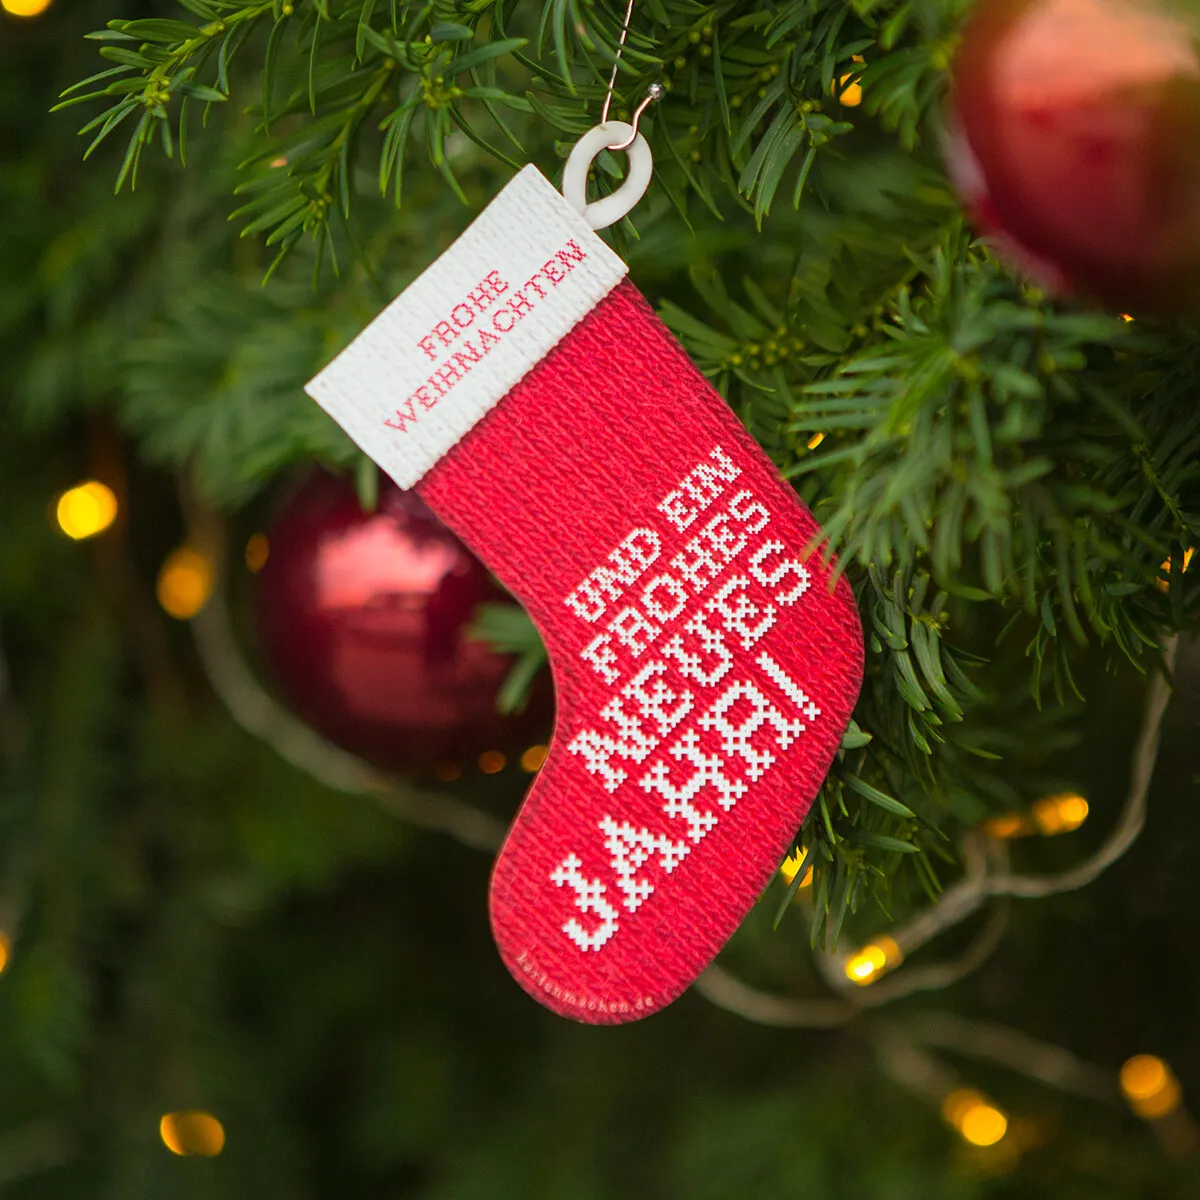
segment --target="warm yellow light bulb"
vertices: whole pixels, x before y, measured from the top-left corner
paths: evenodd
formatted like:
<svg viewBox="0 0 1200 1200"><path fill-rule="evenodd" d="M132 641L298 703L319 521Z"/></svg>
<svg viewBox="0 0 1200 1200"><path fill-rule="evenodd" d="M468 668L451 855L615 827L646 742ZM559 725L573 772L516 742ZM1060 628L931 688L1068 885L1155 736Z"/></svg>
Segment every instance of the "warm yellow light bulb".
<svg viewBox="0 0 1200 1200"><path fill-rule="evenodd" d="M94 536L109 528L115 519L118 511L118 504L114 492L103 483L91 480L70 489L62 494L57 502L55 514L59 526L63 533L74 540L80 540Z"/></svg>
<svg viewBox="0 0 1200 1200"><path fill-rule="evenodd" d="M1058 812L1065 830L1072 830L1081 826L1087 818L1089 811L1088 802L1082 796L1075 794L1060 796L1058 803Z"/></svg>
<svg viewBox="0 0 1200 1200"><path fill-rule="evenodd" d="M28 18L39 16L50 7L51 0L0 0L0 7L13 16Z"/></svg>
<svg viewBox="0 0 1200 1200"><path fill-rule="evenodd" d="M250 535L245 548L244 557L247 568L253 573L258 573L265 565L269 557L270 545L268 537L260 532Z"/></svg>
<svg viewBox="0 0 1200 1200"><path fill-rule="evenodd" d="M817 432L807 441L807 449L814 450L822 443L826 436L825 432Z"/></svg>
<svg viewBox="0 0 1200 1200"><path fill-rule="evenodd" d="M0 932L0 975L4 972L9 962L11 951L11 943L6 933Z"/></svg>
<svg viewBox="0 0 1200 1200"><path fill-rule="evenodd" d="M840 76L837 84L834 88L835 93L840 92L839 99L842 105L848 107L856 107L862 103L862 87L858 81L849 82L853 77L852 72ZM852 55L852 61L860 64L865 61L861 55Z"/></svg>
<svg viewBox="0 0 1200 1200"><path fill-rule="evenodd" d="M164 1115L160 1122L160 1135L164 1144L176 1155L213 1157L221 1153L225 1144L225 1132L220 1122L209 1113L197 1111L183 1111Z"/></svg>
<svg viewBox="0 0 1200 1200"><path fill-rule="evenodd" d="M1138 1055L1128 1060L1122 1067L1120 1077L1122 1089L1130 1099L1146 1099L1156 1094L1166 1086L1169 1077L1166 1065L1161 1059L1150 1055Z"/></svg>
<svg viewBox="0 0 1200 1200"><path fill-rule="evenodd" d="M1088 803L1082 796L1075 793L1062 793L1045 797L1035 803L1032 807L1033 818L1039 831L1046 836L1052 836L1072 831L1080 827L1086 819L1089 811Z"/></svg>
<svg viewBox="0 0 1200 1200"><path fill-rule="evenodd" d="M484 751L479 757L478 762L480 770L486 774L495 774L503 770L507 764L507 758L502 752L495 750Z"/></svg>
<svg viewBox="0 0 1200 1200"><path fill-rule="evenodd" d="M864 946L846 961L844 969L848 979L859 985L867 985L902 961L903 956L899 946L894 939L885 935Z"/></svg>
<svg viewBox="0 0 1200 1200"><path fill-rule="evenodd" d="M1151 1055L1138 1055L1128 1060L1123 1066L1120 1073L1121 1088L1132 1109L1140 1116L1148 1120L1155 1120L1165 1116L1179 1107L1182 1100L1182 1092L1178 1081L1169 1067L1163 1060Z"/></svg>
<svg viewBox="0 0 1200 1200"><path fill-rule="evenodd" d="M1004 1113L977 1091L967 1088L959 1088L948 1094L942 1103L942 1114L947 1123L954 1127L966 1141L975 1146L986 1147L994 1145L1003 1139L1008 1129L1008 1119Z"/></svg>
<svg viewBox="0 0 1200 1200"><path fill-rule="evenodd" d="M171 616L181 620L190 619L200 612L211 596L215 580L215 569L211 558L192 547L184 546L172 552L164 562L157 579L157 598L163 609Z"/></svg>
<svg viewBox="0 0 1200 1200"><path fill-rule="evenodd" d="M845 968L847 977L855 983L864 984L870 981L884 965L884 956L874 947L869 947L850 958L847 962Z"/></svg>
<svg viewBox="0 0 1200 1200"><path fill-rule="evenodd" d="M1184 552L1182 563L1182 571L1187 572L1190 568L1195 551L1195 547L1188 547ZM1158 578L1155 585L1164 593L1169 592L1169 584L1166 578ZM1171 560L1167 559L1160 565L1160 570L1163 575L1169 575L1171 571Z"/></svg>
<svg viewBox="0 0 1200 1200"><path fill-rule="evenodd" d="M983 1147L995 1145L1005 1136L1008 1128L1008 1118L998 1109L988 1104L981 1104L971 1108L963 1115L960 1131L963 1138L972 1145Z"/></svg>
<svg viewBox="0 0 1200 1200"><path fill-rule="evenodd" d="M1009 839L1025 836L1034 831L1034 826L1027 817L1019 813L1011 813L988 819L984 825L984 829L990 836L1001 839Z"/></svg>
<svg viewBox="0 0 1200 1200"><path fill-rule="evenodd" d="M991 818L985 822L983 827L986 833L995 838L1008 839L1027 836L1034 833L1040 833L1045 836L1053 836L1078 829L1086 820L1089 812L1089 805L1085 798L1076 793L1059 793L1041 798L1032 805L1030 817L1020 813L1010 813Z"/></svg>
<svg viewBox="0 0 1200 1200"><path fill-rule="evenodd" d="M794 853L788 856L781 865L780 872L785 882L790 885L794 881L805 855L801 849L797 849ZM813 869L811 864L806 870L799 886L803 888L811 886L813 875Z"/></svg>
<svg viewBox="0 0 1200 1200"><path fill-rule="evenodd" d="M543 765L548 754L548 749L546 745L539 744L530 747L523 752L520 759L520 766L526 773L535 774Z"/></svg>

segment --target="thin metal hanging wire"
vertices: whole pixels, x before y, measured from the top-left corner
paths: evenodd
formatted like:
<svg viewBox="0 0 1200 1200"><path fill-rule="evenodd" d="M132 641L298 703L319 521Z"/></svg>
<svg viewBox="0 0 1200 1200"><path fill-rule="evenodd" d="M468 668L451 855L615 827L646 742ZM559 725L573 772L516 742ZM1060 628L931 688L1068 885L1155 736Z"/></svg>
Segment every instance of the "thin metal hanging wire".
<svg viewBox="0 0 1200 1200"><path fill-rule="evenodd" d="M601 113L600 125L607 124L614 93L619 67L629 31L635 0L629 0L621 30L607 91ZM637 138L640 119L646 108L660 99L665 91L660 83L655 82L650 85L645 96L634 111L631 122L632 132L626 140L610 145L607 149L616 150L627 150Z"/></svg>

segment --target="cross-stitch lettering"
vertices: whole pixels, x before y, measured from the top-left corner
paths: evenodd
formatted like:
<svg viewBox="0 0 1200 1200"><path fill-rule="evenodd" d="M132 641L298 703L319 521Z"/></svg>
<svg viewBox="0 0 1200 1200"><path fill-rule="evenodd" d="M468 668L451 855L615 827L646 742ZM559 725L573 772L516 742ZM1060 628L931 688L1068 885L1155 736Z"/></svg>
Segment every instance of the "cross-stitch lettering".
<svg viewBox="0 0 1200 1200"><path fill-rule="evenodd" d="M401 402L383 424L402 434L419 421L421 410L430 410L449 394L485 356L542 303L552 297L552 293L588 255L573 238L525 282L516 287L493 269L423 336L415 344L430 362L439 364L416 390Z"/></svg>
<svg viewBox="0 0 1200 1200"><path fill-rule="evenodd" d="M821 714L817 706L770 652L769 641L783 611L800 601L812 582L810 572L770 530L772 514L750 489L739 485L740 468L719 445L672 489L563 600L568 609L595 633L580 649L581 660L614 690L597 715L576 729L566 747L614 800L585 848L562 859L549 878L573 900L561 929L580 951L600 951L678 866L722 820L736 820L736 807ZM620 802L629 787L658 799L661 820L652 828L635 825L622 817Z"/></svg>

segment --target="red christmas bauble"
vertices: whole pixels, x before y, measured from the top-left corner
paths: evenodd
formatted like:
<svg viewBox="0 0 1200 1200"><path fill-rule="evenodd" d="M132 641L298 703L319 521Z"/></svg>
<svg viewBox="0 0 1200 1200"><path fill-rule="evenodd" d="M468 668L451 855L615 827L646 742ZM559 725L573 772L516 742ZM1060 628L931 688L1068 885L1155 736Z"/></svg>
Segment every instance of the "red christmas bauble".
<svg viewBox="0 0 1200 1200"><path fill-rule="evenodd" d="M1052 290L1078 289L1121 311L1174 313L1200 310L1200 0L980 0L968 22L955 61L949 169L970 208L1015 263Z"/></svg>
<svg viewBox="0 0 1200 1200"><path fill-rule="evenodd" d="M513 756L550 733L549 686L539 689L527 713L505 718L496 713L496 695L513 661L466 635L479 603L506 598L483 566L413 493L384 484L376 512L364 513L352 485L321 471L308 477L286 500L269 533L269 555L258 577L257 612L261 643L267 662L299 716L332 741L381 767L419 774L435 768L446 778L474 767L481 754L498 751ZM501 760L494 752L484 764L489 771Z"/></svg>

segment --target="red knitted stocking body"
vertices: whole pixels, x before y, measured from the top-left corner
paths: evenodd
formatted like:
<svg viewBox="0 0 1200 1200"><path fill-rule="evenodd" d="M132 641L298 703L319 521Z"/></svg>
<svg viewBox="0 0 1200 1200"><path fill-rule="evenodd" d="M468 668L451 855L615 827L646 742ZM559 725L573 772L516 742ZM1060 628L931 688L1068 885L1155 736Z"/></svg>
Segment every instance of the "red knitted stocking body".
<svg viewBox="0 0 1200 1200"><path fill-rule="evenodd" d="M630 283L620 283L425 475L417 487L426 501L479 555L531 613L548 647L558 696L557 728L550 752L497 860L491 886L491 920L502 957L519 984L552 1010L581 1021L612 1024L647 1015L678 996L719 951L771 878L829 769L859 692L863 647L856 606L844 580L833 587L820 554L807 554L817 524Z"/></svg>

